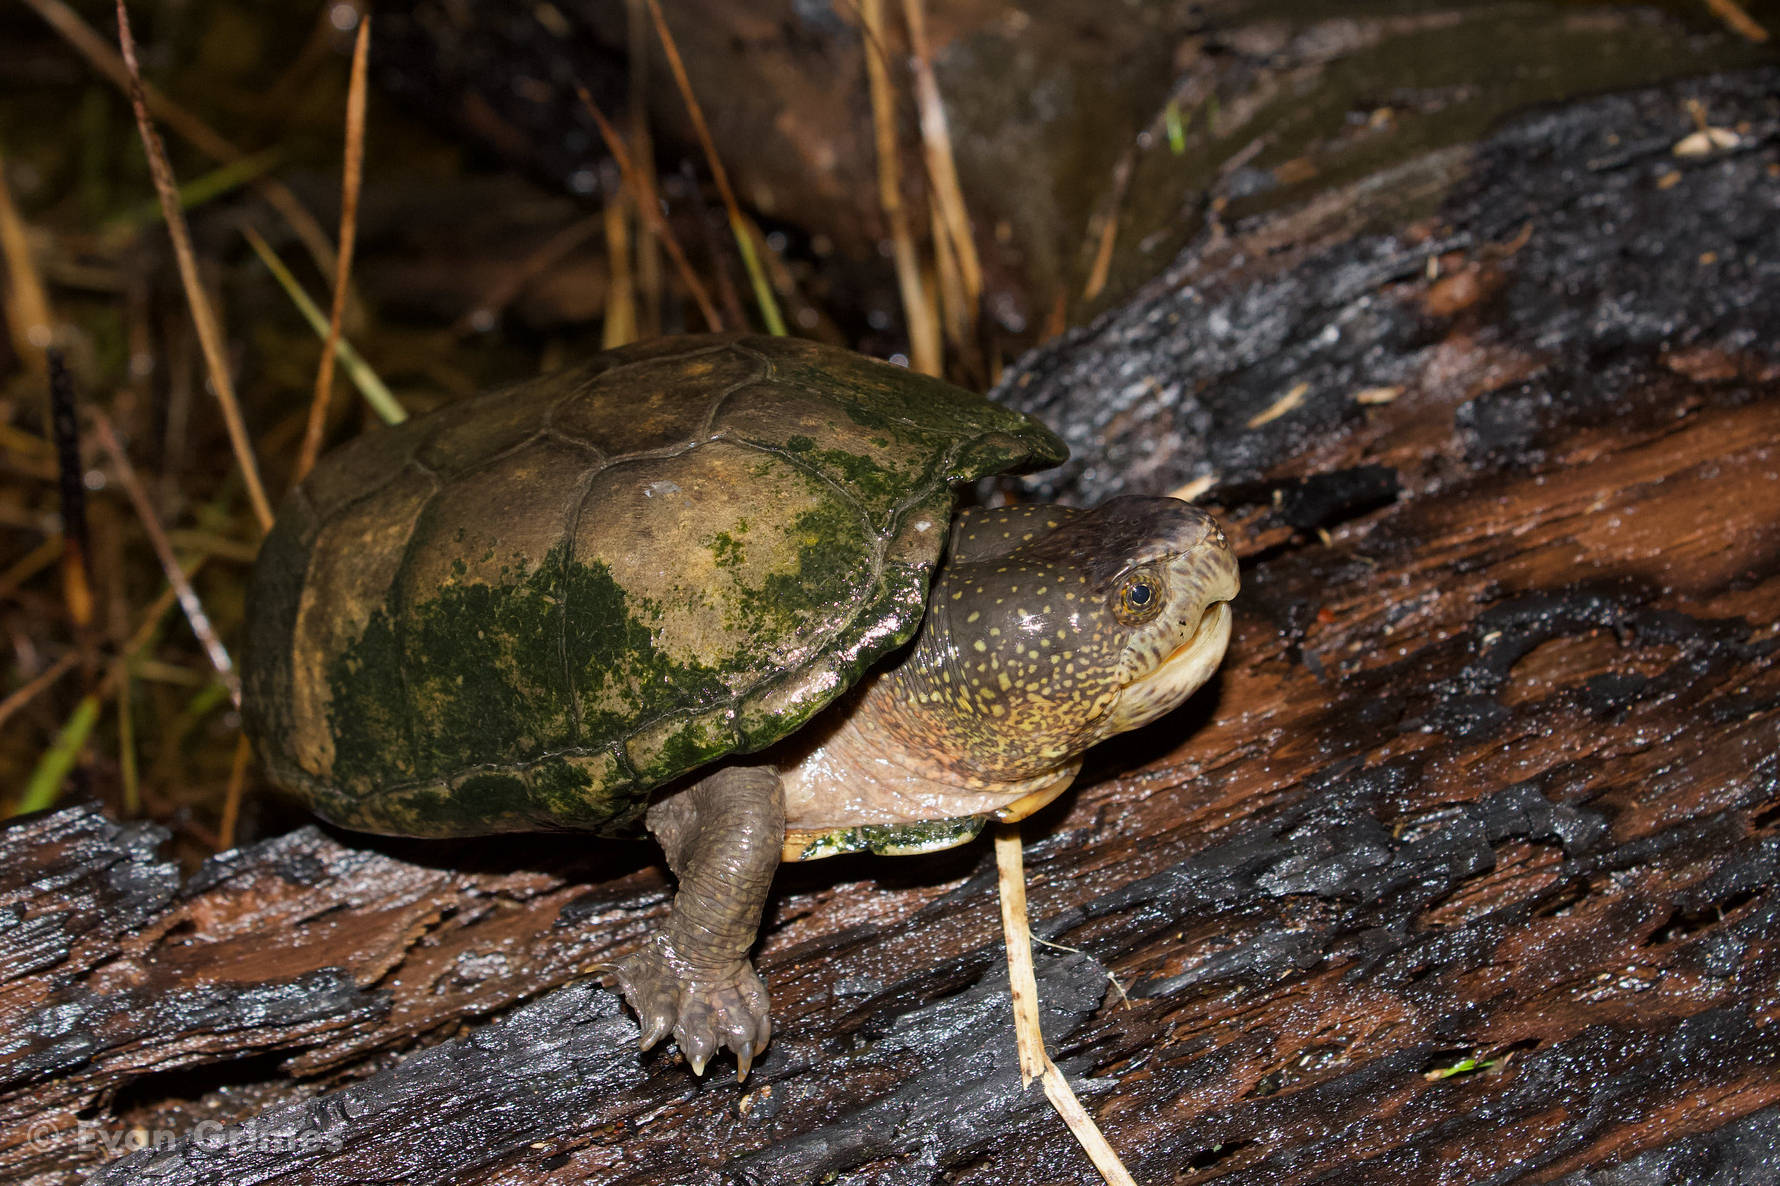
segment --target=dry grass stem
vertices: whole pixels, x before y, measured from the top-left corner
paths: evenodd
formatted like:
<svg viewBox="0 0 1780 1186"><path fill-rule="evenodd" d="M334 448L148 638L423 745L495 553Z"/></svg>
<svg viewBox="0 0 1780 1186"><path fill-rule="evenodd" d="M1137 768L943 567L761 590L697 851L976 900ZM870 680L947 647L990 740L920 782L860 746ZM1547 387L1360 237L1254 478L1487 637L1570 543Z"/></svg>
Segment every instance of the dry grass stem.
<svg viewBox="0 0 1780 1186"><path fill-rule="evenodd" d="M94 608L90 535L74 386L59 350L49 350L45 356L48 369L52 438L56 450L61 524L64 543L61 559L64 602L69 619L85 641L91 641L87 633L93 621Z"/></svg>
<svg viewBox="0 0 1780 1186"><path fill-rule="evenodd" d="M232 384L222 335L202 284L170 165L148 110L124 1L118 0L116 6L121 47L129 75L131 102L167 225L212 387L221 408L230 441L242 474L252 510L263 531L270 529L274 516L263 485Z"/></svg>
<svg viewBox="0 0 1780 1186"><path fill-rule="evenodd" d="M45 352L54 341L54 324L46 291L33 258L25 225L16 208L6 181L4 155L0 153L0 254L4 255L8 280L5 303L5 313L15 353L32 372L41 373L45 367Z"/></svg>
<svg viewBox="0 0 1780 1186"><path fill-rule="evenodd" d="M79 651L70 651L49 667L0 701L0 727L14 715L68 672L80 661Z"/></svg>
<svg viewBox="0 0 1780 1186"><path fill-rule="evenodd" d="M1132 147L1124 153L1115 166L1109 195L1090 233L1096 243L1093 261L1083 288L1082 300L1091 302L1101 294L1109 278L1116 245L1120 214L1128 187L1136 167L1137 149Z"/></svg>
<svg viewBox="0 0 1780 1186"><path fill-rule="evenodd" d="M398 424L409 418L406 410L346 338L342 337L335 341L334 354L367 403L386 424ZM296 278L252 226L243 226L242 234L319 338L325 338L329 324L319 309L303 290Z"/></svg>
<svg viewBox="0 0 1780 1186"><path fill-rule="evenodd" d="M1088 276L1083 286L1082 299L1090 303L1100 296L1108 282L1115 253L1121 211L1141 154L1143 140L1141 136L1120 155L1113 168L1108 194L1090 221L1088 237L1094 248ZM1175 156L1186 152L1185 133L1201 103L1216 101L1202 86L1190 81L1184 89L1178 90L1149 125L1147 135L1165 136ZM1188 113L1183 119L1181 112L1184 104Z"/></svg>
<svg viewBox="0 0 1780 1186"><path fill-rule="evenodd" d="M912 370L932 375L940 374L942 367L939 320L928 302L921 277L921 269L901 195L901 179L895 115L896 99L883 49L881 0L862 0L859 4L875 137L879 198L890 232L898 284L910 338Z"/></svg>
<svg viewBox="0 0 1780 1186"><path fill-rule="evenodd" d="M577 86L577 93L583 105L594 120L609 151L618 165L624 181L635 199L639 212L668 252L683 283L713 332L722 332L723 323L703 283L699 281L677 239L653 198L653 186L643 179L615 130L584 87Z"/></svg>
<svg viewBox="0 0 1780 1186"><path fill-rule="evenodd" d="M727 214L729 223L768 332L782 336L787 331L771 287L757 257L737 200L717 151L701 107L693 91L676 43L665 21L657 0L646 0L655 29L692 122Z"/></svg>
<svg viewBox="0 0 1780 1186"><path fill-rule="evenodd" d="M997 825L994 839L1004 935L1007 949L1012 1000L1023 1085L1029 1085L1032 1078L1041 1078L1045 1093L1108 1186L1136 1186L1133 1178L1075 1095L1066 1078L1045 1052L1039 1021L1037 984L1032 962L1020 833L1017 824Z"/></svg>
<svg viewBox="0 0 1780 1186"><path fill-rule="evenodd" d="M654 160L653 148L648 125L647 95L649 56L648 51L649 33L642 0L626 0L628 46L629 112L630 151L634 160ZM634 288L639 303L637 329L639 336L648 339L660 336L664 289L660 246L654 235L635 235L634 240L636 257ZM655 200L651 185L648 199ZM650 181L646 173L641 180Z"/></svg>
<svg viewBox="0 0 1780 1186"><path fill-rule="evenodd" d="M1092 1118L1082 1106L1061 1070L1046 1056L1042 1085L1048 1098L1108 1186L1136 1186L1135 1181Z"/></svg>
<svg viewBox="0 0 1780 1186"><path fill-rule="evenodd" d="M108 43L62 0L24 0L48 24L97 71L127 94L137 85L150 111L181 137L218 162L234 162L247 155L172 100L138 78L132 83L132 71ZM331 276L335 266L332 246L319 223L283 183L267 176L252 181L256 192L284 218L325 275Z"/></svg>
<svg viewBox="0 0 1780 1186"><path fill-rule="evenodd" d="M1188 502L1195 501L1213 488L1219 480L1216 475L1201 475L1183 484L1168 492L1168 496Z"/></svg>
<svg viewBox="0 0 1780 1186"><path fill-rule="evenodd" d="M117 477L133 506L162 566L163 571L193 630L234 703L240 705L240 683L231 659L177 558L144 487L107 418L96 412L94 418L95 435L111 461Z"/></svg>
<svg viewBox="0 0 1780 1186"><path fill-rule="evenodd" d="M1770 39L1767 30L1752 18L1748 14L1735 0L1706 0L1707 6L1728 26L1739 35L1752 42L1763 43Z"/></svg>
<svg viewBox="0 0 1780 1186"><path fill-rule="evenodd" d="M944 230L943 241L949 245L963 289L965 319L973 329L982 287L981 269L967 208L957 176L949 123L932 66L925 25L923 0L903 0L904 15L910 37L911 63L927 176L932 190L936 221Z"/></svg>
<svg viewBox="0 0 1780 1186"><path fill-rule="evenodd" d="M629 201L622 192L608 197L602 216L609 270L606 302L602 322L602 348L611 349L637 340L636 296L631 268L630 225L628 215Z"/></svg>
<svg viewBox="0 0 1780 1186"><path fill-rule="evenodd" d="M959 351L967 350L974 339L976 303L968 294L964 277L938 206L933 206L930 210L939 308L943 313L946 336Z"/></svg>
<svg viewBox="0 0 1780 1186"><path fill-rule="evenodd" d="M1121 1005L1126 1008L1131 1008L1131 1000L1121 981L1108 969L1082 948L1056 943L1038 936L1030 936L1031 941L1047 948L1081 956L1095 963L1097 967L1105 976L1119 996Z"/></svg>
<svg viewBox="0 0 1780 1186"><path fill-rule="evenodd" d="M1010 971L1010 988L1023 1086L1043 1074L1045 1055L1032 957L1020 831L1016 824L997 825L994 842L998 868L998 884L1001 915Z"/></svg>
<svg viewBox="0 0 1780 1186"><path fill-rule="evenodd" d="M605 227L604 213L578 219L555 233L491 286L469 311L454 323L452 333L462 335L491 329L505 310L524 290L527 285L548 271Z"/></svg>
<svg viewBox="0 0 1780 1186"><path fill-rule="evenodd" d="M63 538L59 534L46 538L0 574L0 601L12 597L24 583L60 560L64 547Z"/></svg>
<svg viewBox="0 0 1780 1186"><path fill-rule="evenodd" d="M1096 237L1097 243L1094 258L1082 294L1082 299L1090 302L1097 298L1104 289L1110 275L1110 269L1114 254L1118 224L1118 214L1115 208L1110 210L1101 218Z"/></svg>
<svg viewBox="0 0 1780 1186"><path fill-rule="evenodd" d="M1310 388L1309 382L1299 382L1286 392L1267 408L1251 417L1245 424L1250 429L1258 428L1282 417L1301 406Z"/></svg>
<svg viewBox="0 0 1780 1186"><path fill-rule="evenodd" d="M745 329L752 324L734 282L730 253L725 251L717 223L722 217L722 210L695 199L689 216L699 234L699 243L711 268L710 280L718 303L729 325ZM696 170L689 160L681 160L681 172L688 194L698 195L701 191Z"/></svg>
<svg viewBox="0 0 1780 1186"><path fill-rule="evenodd" d="M53 478L56 472L54 447L43 437L6 424L0 424L0 448L13 455L8 462L15 468L22 468L33 476Z"/></svg>
<svg viewBox="0 0 1780 1186"><path fill-rule="evenodd" d="M121 812L127 819L140 813L141 803L133 709L134 688L127 661L120 661L114 669L118 672L116 688L117 734L119 769L121 788Z"/></svg>
<svg viewBox="0 0 1780 1186"><path fill-rule="evenodd" d="M245 733L239 733L235 745L223 808L217 831L217 850L223 851L234 847L240 806L245 787L247 773L252 757L252 747Z"/></svg>
<svg viewBox="0 0 1780 1186"><path fill-rule="evenodd" d="M348 91L341 210L333 293L330 315L302 443L292 480L293 484L305 477L318 458L332 393L336 351L341 336L356 236L357 212L363 172L368 48L371 18L367 12L361 18L355 42Z"/></svg>

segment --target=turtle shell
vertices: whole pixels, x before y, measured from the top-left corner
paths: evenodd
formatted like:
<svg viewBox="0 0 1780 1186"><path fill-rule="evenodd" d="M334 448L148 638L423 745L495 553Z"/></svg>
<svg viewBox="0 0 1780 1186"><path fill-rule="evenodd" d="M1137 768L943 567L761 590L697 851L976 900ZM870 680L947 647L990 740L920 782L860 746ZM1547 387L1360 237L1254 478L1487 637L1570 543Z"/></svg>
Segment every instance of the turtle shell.
<svg viewBox="0 0 1780 1186"><path fill-rule="evenodd" d="M794 731L916 631L950 525L956 482L1061 462L1065 447L1038 423L954 386L832 347L784 338L696 336L609 351L584 365L366 435L329 455L287 499L257 561L249 591L243 703L248 727L273 778L305 795L322 815L348 827L406 835L466 835L543 827L621 831L637 821L652 788L729 754L760 750Z"/></svg>

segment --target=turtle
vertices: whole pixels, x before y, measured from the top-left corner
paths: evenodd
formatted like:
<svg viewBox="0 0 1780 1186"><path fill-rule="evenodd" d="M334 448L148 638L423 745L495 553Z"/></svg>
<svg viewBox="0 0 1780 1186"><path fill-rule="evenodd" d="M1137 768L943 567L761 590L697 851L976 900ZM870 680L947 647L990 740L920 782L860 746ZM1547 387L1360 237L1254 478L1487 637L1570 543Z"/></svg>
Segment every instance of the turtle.
<svg viewBox="0 0 1780 1186"><path fill-rule="evenodd" d="M1073 781L1091 745L1161 717L1203 683L1224 656L1239 579L1231 547L1211 515L1177 498L1121 496L1091 508L1019 504L958 509L960 490L991 474L1040 470L1063 462L1068 450L1043 424L959 387L842 349L784 337L693 335L642 343L364 435L329 453L285 499L250 576L243 667L243 719L268 775L342 828L419 838L560 829L655 835L678 882L667 920L612 970L648 1048L671 1033L696 1073L727 1047L742 1078L771 1038L768 993L748 957L777 865L847 852L918 853L967 843L991 820L1018 820L1048 803Z"/></svg>

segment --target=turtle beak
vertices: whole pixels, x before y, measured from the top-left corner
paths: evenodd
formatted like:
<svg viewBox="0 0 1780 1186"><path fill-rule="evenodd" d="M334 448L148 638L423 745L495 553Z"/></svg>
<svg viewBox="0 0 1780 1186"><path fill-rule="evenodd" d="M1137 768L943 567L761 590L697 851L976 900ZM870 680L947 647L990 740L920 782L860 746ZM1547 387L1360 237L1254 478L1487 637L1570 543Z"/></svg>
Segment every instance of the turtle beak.
<svg viewBox="0 0 1780 1186"><path fill-rule="evenodd" d="M1160 661L1128 683L1107 717L1103 736L1138 728L1173 710L1206 682L1223 659L1232 631L1233 616L1230 603L1240 588L1236 559L1217 523L1206 517L1194 542L1174 555L1169 565L1172 631L1154 647Z"/></svg>

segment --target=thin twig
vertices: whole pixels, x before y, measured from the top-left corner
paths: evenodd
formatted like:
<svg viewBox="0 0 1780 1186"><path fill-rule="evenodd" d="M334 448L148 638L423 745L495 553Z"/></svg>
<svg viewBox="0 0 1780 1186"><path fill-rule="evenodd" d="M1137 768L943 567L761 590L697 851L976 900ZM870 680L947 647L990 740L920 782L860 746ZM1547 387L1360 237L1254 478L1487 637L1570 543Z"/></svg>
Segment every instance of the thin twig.
<svg viewBox="0 0 1780 1186"><path fill-rule="evenodd" d="M527 285L552 268L604 227L606 217L601 214L580 218L558 231L500 278L452 327L454 334L463 335L493 328L502 312L517 298Z"/></svg>
<svg viewBox="0 0 1780 1186"><path fill-rule="evenodd" d="M1090 236L1097 240L1096 247L1089 273L1083 287L1082 298L1083 302L1091 302L1099 296L1107 284L1114 255L1121 210L1128 185L1134 171L1136 160L1136 148L1126 150L1115 166L1110 193L1097 218L1098 225L1090 230Z"/></svg>
<svg viewBox="0 0 1780 1186"><path fill-rule="evenodd" d="M1007 949L1013 1007L1023 1086L1029 1085L1032 1078L1041 1078L1046 1094L1108 1186L1135 1186L1134 1180L1092 1118L1080 1104L1065 1076L1046 1053L1040 1028L1036 979L1031 954L1020 832L1017 824L998 825L994 837L1004 936Z"/></svg>
<svg viewBox="0 0 1780 1186"><path fill-rule="evenodd" d="M25 226L15 207L5 177L4 155L0 153L0 252L5 258L8 283L6 291L5 310L15 353L32 372L42 372L45 364L44 352L54 340L54 323L46 292L32 254Z"/></svg>
<svg viewBox="0 0 1780 1186"><path fill-rule="evenodd" d="M231 445L242 473L250 504L262 530L269 530L274 516L260 476L230 376L222 335L202 284L172 171L148 109L124 0L115 0L123 59L129 74L131 102L174 249L186 295L214 391L220 404Z"/></svg>
<svg viewBox="0 0 1780 1186"><path fill-rule="evenodd" d="M175 554L144 487L107 418L96 411L93 416L96 436L113 464L116 474L134 508L192 628L235 705L240 706L240 682L227 650L214 628Z"/></svg>
<svg viewBox="0 0 1780 1186"><path fill-rule="evenodd" d="M121 792L121 812L127 818L137 816L141 810L141 800L133 710L134 688L127 661L121 661L114 670L119 672L116 684L117 718L117 735Z"/></svg>
<svg viewBox="0 0 1780 1186"><path fill-rule="evenodd" d="M730 258L722 247L716 224L715 211L702 201L695 201L690 217L699 234L699 241L711 265L712 273L709 281L713 287L715 297L729 324L741 327L751 324L733 280ZM695 167L690 160L682 159L679 168L689 194L699 195L700 189Z"/></svg>
<svg viewBox="0 0 1780 1186"><path fill-rule="evenodd" d="M1707 6L1734 31L1751 42L1764 43L1770 38L1767 30L1753 19L1735 0L1706 0Z"/></svg>
<svg viewBox="0 0 1780 1186"><path fill-rule="evenodd" d="M728 216L729 223L767 329L774 335L785 336L786 328L771 286L757 257L737 200L717 151L701 107L693 91L676 43L665 21L657 0L646 0L651 18L700 143Z"/></svg>
<svg viewBox="0 0 1780 1186"><path fill-rule="evenodd" d="M368 47L371 17L368 12L361 17L354 50L349 83L342 186L342 201L332 304L301 449L292 478L293 485L308 474L319 454L327 412L331 402L336 349L341 337L355 243L357 212L363 172Z"/></svg>
<svg viewBox="0 0 1780 1186"><path fill-rule="evenodd" d="M126 94L132 90L131 71L111 46L62 0L24 0L96 70ZM287 186L273 178L261 177L252 182L256 191L284 218L326 276L334 272L333 250L323 229ZM138 81L149 109L175 132L206 155L220 162L234 162L247 155L188 111L145 82Z"/></svg>
<svg viewBox="0 0 1780 1186"><path fill-rule="evenodd" d="M0 725L4 725L14 715L73 668L80 658L79 651L70 651L49 667L0 701Z"/></svg>
<svg viewBox="0 0 1780 1186"><path fill-rule="evenodd" d="M45 355L48 364L52 435L57 454L60 513L65 544L61 559L64 599L71 621L84 637L94 618L94 598L91 574L91 544L86 507L86 495L74 385L60 351L50 350Z"/></svg>
<svg viewBox="0 0 1780 1186"><path fill-rule="evenodd" d="M897 278L909 333L912 370L939 375L942 364L939 323L925 297L918 257L901 197L899 153L895 123L895 99L883 53L873 51L882 44L881 0L861 0L860 7L878 164L879 201L890 229Z"/></svg>
<svg viewBox="0 0 1780 1186"><path fill-rule="evenodd" d="M252 746L244 732L237 737L221 818L217 830L217 848L220 852L234 847L240 806L245 786L246 776L252 755Z"/></svg>
<svg viewBox="0 0 1780 1186"><path fill-rule="evenodd" d="M65 544L60 534L48 537L0 574L0 600L9 599L26 582L60 560Z"/></svg>
<svg viewBox="0 0 1780 1186"><path fill-rule="evenodd" d="M609 151L618 165L624 181L636 198L638 210L670 255L683 283L699 308L710 330L721 333L723 323L704 285L699 281L677 239L657 204L647 196L653 189L643 181L616 131L594 102L585 87L577 86L576 91L583 105L594 120Z"/></svg>

